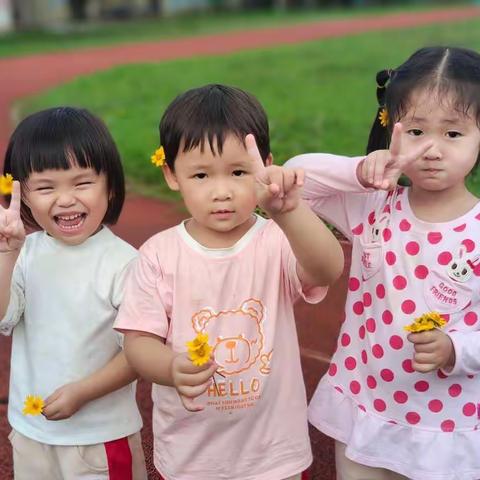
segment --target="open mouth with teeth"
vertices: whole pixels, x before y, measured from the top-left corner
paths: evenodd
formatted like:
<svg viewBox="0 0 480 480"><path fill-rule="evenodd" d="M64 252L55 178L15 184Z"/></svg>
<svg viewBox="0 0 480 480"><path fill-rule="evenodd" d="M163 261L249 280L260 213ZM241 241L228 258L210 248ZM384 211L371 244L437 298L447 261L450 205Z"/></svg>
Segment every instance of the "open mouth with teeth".
<svg viewBox="0 0 480 480"><path fill-rule="evenodd" d="M86 213L75 213L77 214L63 215L55 215L54 220L57 225L62 231L67 232L73 232L79 229L83 224L87 215Z"/></svg>

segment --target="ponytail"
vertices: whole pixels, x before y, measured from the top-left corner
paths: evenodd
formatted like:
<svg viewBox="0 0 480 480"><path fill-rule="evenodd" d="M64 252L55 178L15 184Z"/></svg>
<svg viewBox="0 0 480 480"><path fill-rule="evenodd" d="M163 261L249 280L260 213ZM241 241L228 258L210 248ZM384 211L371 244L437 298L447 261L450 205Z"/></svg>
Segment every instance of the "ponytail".
<svg viewBox="0 0 480 480"><path fill-rule="evenodd" d="M393 73L391 69L378 72L376 76L377 88L376 94L378 103L378 108L369 136L366 153L368 154L373 151L388 148L389 142L388 120L389 120L385 104L387 83L390 79Z"/></svg>

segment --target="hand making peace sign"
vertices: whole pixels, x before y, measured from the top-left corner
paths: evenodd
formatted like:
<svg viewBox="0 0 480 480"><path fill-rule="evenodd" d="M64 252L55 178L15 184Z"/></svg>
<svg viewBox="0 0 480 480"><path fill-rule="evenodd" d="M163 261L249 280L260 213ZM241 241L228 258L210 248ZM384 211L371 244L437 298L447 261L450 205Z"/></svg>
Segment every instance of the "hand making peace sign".
<svg viewBox="0 0 480 480"><path fill-rule="evenodd" d="M257 204L271 216L292 211L298 206L300 197L300 190L304 182L304 173L303 169L289 169L273 165L267 167L264 165L253 135L249 133L245 138L247 152L251 158L254 165L254 172L256 180L256 184Z"/></svg>
<svg viewBox="0 0 480 480"><path fill-rule="evenodd" d="M5 208L0 205L0 253L4 253L19 250L23 245L25 237L25 231L23 223L20 216L21 196L21 189L19 181L14 181L10 204L8 208Z"/></svg>
<svg viewBox="0 0 480 480"><path fill-rule="evenodd" d="M360 182L365 186L386 190L391 190L396 187L398 179L406 167L414 161L426 153L432 145L432 142L424 142L414 150L406 152L402 148L402 141L403 127L401 123L395 123L393 131L389 150L378 150L370 153L360 164L357 173Z"/></svg>

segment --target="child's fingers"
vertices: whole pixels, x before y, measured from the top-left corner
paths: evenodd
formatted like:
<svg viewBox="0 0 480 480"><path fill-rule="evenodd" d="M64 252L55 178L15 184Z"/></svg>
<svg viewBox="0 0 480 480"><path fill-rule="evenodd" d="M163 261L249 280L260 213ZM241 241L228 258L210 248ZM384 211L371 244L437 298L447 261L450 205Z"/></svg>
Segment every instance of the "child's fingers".
<svg viewBox="0 0 480 480"><path fill-rule="evenodd" d="M295 186L296 186L296 171L292 169L283 168L283 189L284 195L288 194L289 191Z"/></svg>
<svg viewBox="0 0 480 480"><path fill-rule="evenodd" d="M385 164L383 160L379 158L377 158L373 166L373 184L377 187L381 187L383 183L384 179L385 168Z"/></svg>
<svg viewBox="0 0 480 480"><path fill-rule="evenodd" d="M402 168L411 163L417 159L421 157L432 147L433 143L432 141L428 141L426 142L425 142L409 153L404 155L404 159L402 163Z"/></svg>
<svg viewBox="0 0 480 480"><path fill-rule="evenodd" d="M299 168L300 169L295 169L296 182L295 182L297 186L301 187L304 185L305 179L305 172L303 169Z"/></svg>
<svg viewBox="0 0 480 480"><path fill-rule="evenodd" d="M9 210L19 215L20 214L21 198L21 189L20 182L18 181L14 181L13 184Z"/></svg>
<svg viewBox="0 0 480 480"><path fill-rule="evenodd" d="M389 149L391 154L394 159L396 159L401 155L402 143L401 138L403 130L403 125L398 121L394 126L392 133L390 145Z"/></svg>
<svg viewBox="0 0 480 480"><path fill-rule="evenodd" d="M196 412L204 410L205 407L203 405L195 403L194 399L180 395L181 400L183 405L185 409L192 412Z"/></svg>
<svg viewBox="0 0 480 480"><path fill-rule="evenodd" d="M246 149L253 162L255 172L261 172L266 168L263 162L259 151L256 142L255 138L253 134L248 134L245 138Z"/></svg>
<svg viewBox="0 0 480 480"><path fill-rule="evenodd" d="M407 338L411 343L418 344L425 344L433 342L435 340L435 336L429 331L423 331L425 332L414 333L410 333L407 337Z"/></svg>
<svg viewBox="0 0 480 480"><path fill-rule="evenodd" d="M412 366L414 370L420 373L427 373L432 371L438 369L437 365L433 363L419 363L415 361L412 361Z"/></svg>

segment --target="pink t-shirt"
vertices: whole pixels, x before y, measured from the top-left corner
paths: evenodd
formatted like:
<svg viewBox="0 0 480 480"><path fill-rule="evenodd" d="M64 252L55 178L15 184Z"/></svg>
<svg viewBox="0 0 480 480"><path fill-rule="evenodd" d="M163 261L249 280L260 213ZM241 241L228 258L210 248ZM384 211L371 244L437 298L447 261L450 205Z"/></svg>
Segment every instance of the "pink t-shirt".
<svg viewBox="0 0 480 480"><path fill-rule="evenodd" d="M154 385L152 394L154 403L153 418L155 466L166 480L217 480L221 478L249 480L280 480L300 472L311 464L311 451L308 433L306 400L292 303L301 296L310 302L319 302L326 294L326 288L314 288L304 291L296 272L296 260L284 234L274 222L257 217L255 224L231 249L208 249L200 245L188 234L183 223L156 235L146 242L140 250L140 256L127 283L126 293L115 325L117 329L146 331L164 338L173 351L186 351L186 341L192 340L198 332L207 332L219 370L215 377L218 390L213 386L197 400L207 406L204 411L192 413L184 409L174 388Z"/></svg>
<svg viewBox="0 0 480 480"><path fill-rule="evenodd" d="M389 469L416 480L475 480L480 478L480 269L480 203L461 217L445 223L430 223L417 219L410 207L407 188L398 187L394 192L366 190L357 182L356 169L360 160L325 154L309 154L296 157L286 165L306 168L307 176L304 195L315 212L333 223L352 241L352 258L345 315L338 342L328 373L321 380L309 407L309 419L317 428L347 445L346 456L362 464ZM444 329L454 344L456 361L453 371L448 373L439 370L425 374L415 372L412 367L413 348L403 327L428 311L438 311L448 322Z"/></svg>

